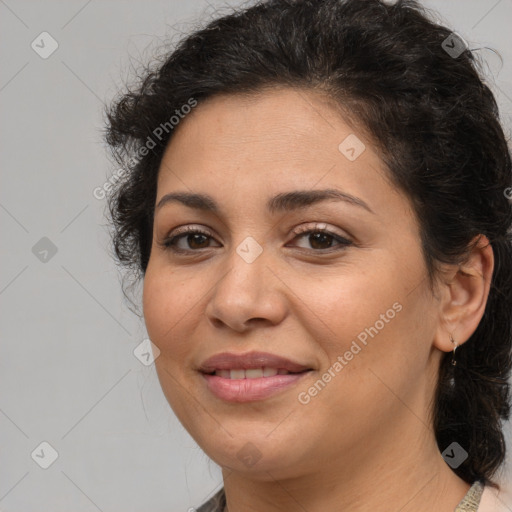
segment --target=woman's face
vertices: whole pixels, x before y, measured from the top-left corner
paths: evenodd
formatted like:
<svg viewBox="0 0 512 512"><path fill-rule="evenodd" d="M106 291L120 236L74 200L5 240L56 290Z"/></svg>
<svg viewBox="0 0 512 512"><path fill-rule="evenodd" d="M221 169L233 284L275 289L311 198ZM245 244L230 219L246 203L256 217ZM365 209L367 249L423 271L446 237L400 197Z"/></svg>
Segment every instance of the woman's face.
<svg viewBox="0 0 512 512"><path fill-rule="evenodd" d="M219 96L197 106L180 124L162 159L158 182L152 250L144 282L144 314L149 337L161 352L155 363L163 392L182 424L211 458L222 466L264 477L292 476L328 467L334 460L350 462L350 468L396 445L396 441L417 443L418 434L424 438L440 352L431 347L439 324L438 304L429 292L417 223L406 196L385 179L384 167L369 139L349 126L317 93L278 88L255 97ZM158 205L167 194L208 196L208 200L168 198ZM338 193L317 201L308 197L328 189ZM182 234L185 227L194 227L203 234ZM165 241L181 235L165 248Z"/></svg>

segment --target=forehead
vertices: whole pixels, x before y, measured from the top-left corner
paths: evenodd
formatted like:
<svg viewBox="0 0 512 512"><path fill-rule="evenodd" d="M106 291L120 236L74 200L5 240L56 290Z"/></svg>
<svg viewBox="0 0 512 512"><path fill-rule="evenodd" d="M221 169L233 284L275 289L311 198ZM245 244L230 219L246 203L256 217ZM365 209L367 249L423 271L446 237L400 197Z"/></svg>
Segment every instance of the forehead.
<svg viewBox="0 0 512 512"><path fill-rule="evenodd" d="M355 131L340 115L326 96L317 92L297 89L277 88L249 95L233 94L225 94L214 96L201 103L181 121L174 134L169 146L193 144L199 143L210 150L235 151L242 153L246 149L267 149L261 152L262 157L267 153L295 151L303 154L316 151L325 151L331 144L336 151L340 140Z"/></svg>
<svg viewBox="0 0 512 512"><path fill-rule="evenodd" d="M349 135L355 132L327 102L324 96L311 91L277 88L249 95L223 94L214 96L199 104L175 127L162 161L163 165L185 160L205 167L214 168L219 165L225 168L231 168L242 162L255 159L258 164L268 161L275 164L271 167L276 170L293 160L308 160L313 164L320 155L337 159L341 156L338 146Z"/></svg>
<svg viewBox="0 0 512 512"><path fill-rule="evenodd" d="M163 156L159 172L157 202L167 193L175 189L215 194L223 197L236 195L266 197L284 191L301 188L305 189L337 187L354 196L367 196L370 202L383 195L398 194L387 178L383 164L367 135L348 123L324 96L316 92L282 88L251 95L217 95L198 105L177 126Z"/></svg>

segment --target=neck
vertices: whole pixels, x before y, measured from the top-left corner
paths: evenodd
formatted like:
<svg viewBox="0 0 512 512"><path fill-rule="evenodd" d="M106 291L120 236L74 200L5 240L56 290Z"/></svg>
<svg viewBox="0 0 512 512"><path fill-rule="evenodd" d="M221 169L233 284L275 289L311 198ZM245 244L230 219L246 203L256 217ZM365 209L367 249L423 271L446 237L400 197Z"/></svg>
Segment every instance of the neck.
<svg viewBox="0 0 512 512"><path fill-rule="evenodd" d="M277 470L264 470L256 475L223 470L228 512L254 512L258 511L277 512L292 510L314 512L330 510L342 510L346 512L388 512L393 509L402 512L452 512L471 487L456 475L442 459L433 436L421 422L417 421L418 427L412 435L402 435L402 431L394 433L392 446L381 442L365 447L364 453L350 453L347 457L322 461L320 466L281 478Z"/></svg>

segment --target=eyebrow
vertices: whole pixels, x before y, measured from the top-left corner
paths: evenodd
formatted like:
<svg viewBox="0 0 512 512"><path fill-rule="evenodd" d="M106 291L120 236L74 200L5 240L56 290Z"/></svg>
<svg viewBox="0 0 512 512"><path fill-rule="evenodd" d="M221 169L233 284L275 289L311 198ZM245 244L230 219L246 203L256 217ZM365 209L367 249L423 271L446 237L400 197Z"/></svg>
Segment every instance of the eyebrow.
<svg viewBox="0 0 512 512"><path fill-rule="evenodd" d="M273 214L280 212L291 211L306 207L322 201L332 200L335 201L342 201L362 208L375 215L375 213L363 200L354 196L336 189L324 189L320 190L300 190L281 193L269 199L267 203L267 210ZM178 202L183 204L187 207L220 214L220 209L214 198L206 194L183 192L177 192L164 195L157 204L157 210L170 203Z"/></svg>

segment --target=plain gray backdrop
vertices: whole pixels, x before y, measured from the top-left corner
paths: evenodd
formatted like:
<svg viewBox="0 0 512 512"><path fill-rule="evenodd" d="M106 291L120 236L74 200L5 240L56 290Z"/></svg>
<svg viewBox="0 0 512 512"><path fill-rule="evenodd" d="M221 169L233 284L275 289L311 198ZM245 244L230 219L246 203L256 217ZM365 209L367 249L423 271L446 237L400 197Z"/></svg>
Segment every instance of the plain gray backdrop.
<svg viewBox="0 0 512 512"><path fill-rule="evenodd" d="M1 66L0 84L1 132L1 159L0 220L2 232L2 263L0 273L1 335L0 394L0 512L143 512L185 512L205 501L223 483L219 469L205 456L175 418L161 390L153 365L144 365L133 353L147 336L143 323L129 310L123 298L117 270L109 254L109 241L104 214L105 201L94 197L93 190L104 184L115 168L109 163L101 137L103 102L108 102L138 63L147 61L165 38L174 41L197 25L241 2L158 0L154 1L74 0L60 1L0 0ZM486 59L488 82L496 94L509 139L512 125L512 0L428 0L424 4L437 10L443 20ZM500 477L510 494L503 497L512 511L512 479L510 471ZM503 60L487 48L497 49Z"/></svg>

